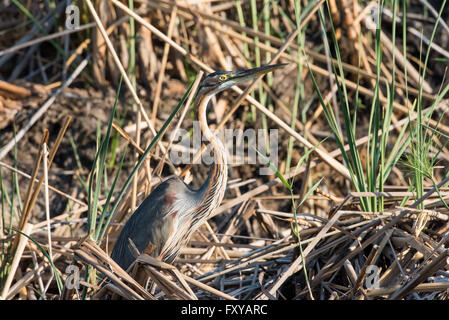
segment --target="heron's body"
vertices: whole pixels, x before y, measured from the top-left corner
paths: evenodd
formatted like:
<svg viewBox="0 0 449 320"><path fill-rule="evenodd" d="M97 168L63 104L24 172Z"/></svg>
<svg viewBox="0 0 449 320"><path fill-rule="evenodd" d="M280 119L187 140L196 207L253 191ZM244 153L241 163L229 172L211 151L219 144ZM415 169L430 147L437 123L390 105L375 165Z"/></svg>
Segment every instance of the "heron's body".
<svg viewBox="0 0 449 320"><path fill-rule="evenodd" d="M176 177L172 177L159 184L141 204L125 225L129 226L121 232L111 255L112 259L118 262L121 267L125 269L135 260L128 247L129 243L128 238L132 240L140 252L144 252L165 261L172 261L178 252L174 252L168 256L164 255L163 249L169 237L173 236L174 231L177 225L180 210L187 211L193 210L200 205L205 190L204 186L197 190L193 190L181 180ZM141 224L145 219L145 225Z"/></svg>
<svg viewBox="0 0 449 320"><path fill-rule="evenodd" d="M233 85L266 73L278 68L283 65L273 65L243 71L229 72L218 72L208 75L203 81L198 91L195 105L198 110L202 133L210 143L214 152L214 162L211 166L207 179L201 188L194 190L177 177L170 178L157 186L138 208L125 225L114 247L111 257L125 270L131 265L134 260L129 245L130 238L140 252L149 254L165 262L172 262L178 254L180 249L188 241L191 236L210 216L212 212L222 201L226 187L227 177L227 161L224 147L220 140L211 132L207 124L206 109L210 98L217 93L226 89Z"/></svg>

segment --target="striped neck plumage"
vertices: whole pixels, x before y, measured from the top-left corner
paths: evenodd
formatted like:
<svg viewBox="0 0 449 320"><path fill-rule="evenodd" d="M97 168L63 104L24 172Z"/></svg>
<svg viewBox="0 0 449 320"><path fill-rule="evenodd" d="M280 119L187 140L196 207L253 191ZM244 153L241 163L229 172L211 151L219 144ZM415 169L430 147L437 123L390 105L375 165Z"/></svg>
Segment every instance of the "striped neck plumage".
<svg viewBox="0 0 449 320"><path fill-rule="evenodd" d="M214 153L214 165L218 166L216 165L227 167L227 161L226 152L223 144L219 138L215 136L213 132L210 129L207 123L207 115L206 110L211 98L214 95L205 95L197 101L198 110L199 114L199 120L202 133L210 143L213 149Z"/></svg>

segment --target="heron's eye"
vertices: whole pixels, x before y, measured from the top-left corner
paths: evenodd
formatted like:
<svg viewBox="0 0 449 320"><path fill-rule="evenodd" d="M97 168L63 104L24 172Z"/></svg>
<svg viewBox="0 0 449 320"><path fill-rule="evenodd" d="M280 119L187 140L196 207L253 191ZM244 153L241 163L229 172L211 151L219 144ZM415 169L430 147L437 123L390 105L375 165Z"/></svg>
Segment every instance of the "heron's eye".
<svg viewBox="0 0 449 320"><path fill-rule="evenodd" d="M227 75L220 75L219 77L219 81L225 81L227 79Z"/></svg>

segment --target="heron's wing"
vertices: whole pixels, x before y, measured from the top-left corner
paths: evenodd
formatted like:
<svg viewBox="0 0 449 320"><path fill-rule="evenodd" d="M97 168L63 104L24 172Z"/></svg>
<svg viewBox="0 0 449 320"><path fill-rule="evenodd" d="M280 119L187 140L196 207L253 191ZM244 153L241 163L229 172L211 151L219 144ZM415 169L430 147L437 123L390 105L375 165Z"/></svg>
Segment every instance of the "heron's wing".
<svg viewBox="0 0 449 320"><path fill-rule="evenodd" d="M129 266L135 260L129 247L129 238L133 241L140 253L144 252L150 254L155 257L159 255L165 243L172 232L173 224L173 214L171 206L166 200L167 190L170 186L172 179L169 179L158 185L136 210L124 226L117 240L112 253L111 258L119 264L125 271Z"/></svg>

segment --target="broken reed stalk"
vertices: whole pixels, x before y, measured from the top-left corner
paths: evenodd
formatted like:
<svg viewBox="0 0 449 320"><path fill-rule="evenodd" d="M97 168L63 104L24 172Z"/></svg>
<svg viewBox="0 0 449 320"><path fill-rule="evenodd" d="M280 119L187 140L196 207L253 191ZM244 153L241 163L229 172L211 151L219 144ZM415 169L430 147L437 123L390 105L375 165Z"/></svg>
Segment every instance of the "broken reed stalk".
<svg viewBox="0 0 449 320"><path fill-rule="evenodd" d="M165 43L164 47L162 60L158 78L156 88L155 96L152 109L152 113L151 120L155 123L158 110L162 88L162 86L164 79L166 66L168 61L168 57L170 46L168 43ZM174 30L177 14L177 7L174 7L171 13L169 23L167 34L167 38L171 39ZM197 90L192 90L195 91Z"/></svg>
<svg viewBox="0 0 449 320"><path fill-rule="evenodd" d="M39 153L36 159L31 179L29 183L28 188L27 194L23 210L19 222L18 229L23 232L28 221L31 213L31 209L30 209L32 201L33 195L33 189L35 181L40 165L43 154L43 149L39 147ZM20 237L18 232L9 249L10 254L15 254ZM48 130L45 130L42 137L41 142L41 146L48 141L48 137L49 135Z"/></svg>
<svg viewBox="0 0 449 320"><path fill-rule="evenodd" d="M53 258L52 239L51 235L50 216L50 209L48 187L48 160L49 152L48 154L47 142L42 145L43 152L43 156L44 186L45 211L46 220L47 224L47 236L49 252L49 256ZM44 295L54 276L54 271L51 267L51 275L45 288L43 293Z"/></svg>
<svg viewBox="0 0 449 320"><path fill-rule="evenodd" d="M20 262L22 257L23 252L28 239L27 237L17 232L17 238L19 239L11 265L8 276L4 285L0 299L1 300L7 299L8 293L13 280ZM33 226L32 224L27 224L23 230L23 233L30 234L31 230L32 230Z"/></svg>

